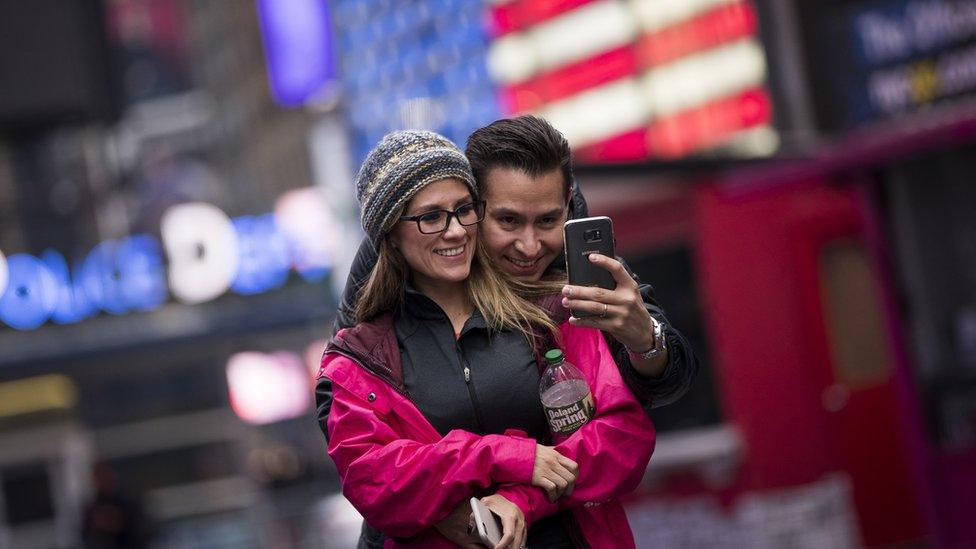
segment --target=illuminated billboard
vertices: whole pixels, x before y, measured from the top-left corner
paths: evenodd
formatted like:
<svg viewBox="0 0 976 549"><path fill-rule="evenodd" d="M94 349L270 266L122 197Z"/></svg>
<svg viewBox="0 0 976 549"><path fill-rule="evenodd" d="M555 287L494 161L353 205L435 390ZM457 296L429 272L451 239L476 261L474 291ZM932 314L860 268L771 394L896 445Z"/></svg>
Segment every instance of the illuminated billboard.
<svg viewBox="0 0 976 549"><path fill-rule="evenodd" d="M758 16L750 0L630 0L576 0L469 2L450 0L389 1L376 4L357 0L340 0L334 4L338 49L349 120L361 158L388 130L417 126L443 133L461 145L473 130L503 116L532 112L548 119L567 136L579 160L586 163L680 158L708 155L727 157L764 156L776 152L779 141L773 125L773 104L768 90L766 56L759 39Z"/></svg>
<svg viewBox="0 0 976 549"><path fill-rule="evenodd" d="M757 15L750 1L737 0L630 1L601 0L590 2L544 2L518 1L496 4L490 9L495 36L489 48L489 67L500 88L504 110L509 113L533 112L545 117L565 134L582 160L634 160L644 158L675 158L704 153L718 146L738 143L740 154L762 155L774 152L776 144L770 96L766 89L767 68L764 51L759 41Z"/></svg>
<svg viewBox="0 0 976 549"><path fill-rule="evenodd" d="M845 130L876 121L896 119L922 111L932 105L971 102L976 89L976 0L889 0L885 1L843 0L826 6L810 1L801 4L806 46L813 75L813 87L822 91L817 97L818 118L822 127L829 130Z"/></svg>
<svg viewBox="0 0 976 549"><path fill-rule="evenodd" d="M273 213L229 217L216 206L201 202L178 204L168 209L162 217L159 235L139 234L100 243L76 261L70 261L57 250L45 250L39 257L25 253L6 255L0 249L0 324L21 330L33 330L48 322L71 325L102 313L118 315L158 309L171 298L190 305L211 301L230 291L243 296L270 292L287 284L291 271L310 284L324 279L331 271L348 237L333 217L319 188L303 188L290 190L278 199Z"/></svg>
<svg viewBox="0 0 976 549"><path fill-rule="evenodd" d="M257 0L258 19L261 26L271 92L277 103L290 107L300 106L324 94L334 78L334 65L328 5L324 0Z"/></svg>

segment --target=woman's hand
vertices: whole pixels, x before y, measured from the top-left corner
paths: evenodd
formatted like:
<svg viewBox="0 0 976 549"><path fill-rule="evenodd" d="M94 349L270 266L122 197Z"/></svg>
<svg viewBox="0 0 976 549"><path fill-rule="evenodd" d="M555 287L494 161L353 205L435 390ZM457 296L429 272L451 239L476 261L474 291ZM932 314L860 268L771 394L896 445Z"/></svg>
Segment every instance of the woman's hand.
<svg viewBox="0 0 976 549"><path fill-rule="evenodd" d="M571 494L578 472L578 467L577 463L556 451L553 447L537 444L531 484L539 487L546 491L550 502L554 502L561 496Z"/></svg>
<svg viewBox="0 0 976 549"><path fill-rule="evenodd" d="M520 508L503 496L496 494L484 497L480 500L487 508L501 519L503 534L501 540L493 549L524 549L527 536L527 530L524 515Z"/></svg>
<svg viewBox="0 0 976 549"><path fill-rule="evenodd" d="M446 517L434 525L440 534L453 543L465 549L479 549L483 547L479 538L472 528L472 513L469 501L465 499Z"/></svg>

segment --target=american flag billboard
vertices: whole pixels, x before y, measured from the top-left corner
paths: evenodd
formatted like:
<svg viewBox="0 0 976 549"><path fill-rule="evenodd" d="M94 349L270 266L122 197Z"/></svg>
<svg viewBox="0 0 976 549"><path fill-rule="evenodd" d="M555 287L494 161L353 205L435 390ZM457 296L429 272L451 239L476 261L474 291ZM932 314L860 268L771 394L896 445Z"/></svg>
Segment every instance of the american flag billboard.
<svg viewBox="0 0 976 549"><path fill-rule="evenodd" d="M446 134L461 145L473 129L504 116L529 112L545 117L567 136L581 162L610 162L702 156L738 157L772 155L778 145L767 78L766 56L758 36L758 16L750 0L522 0L496 1L446 0L339 0L333 4L348 117L362 154L389 130L405 127L424 127Z"/></svg>

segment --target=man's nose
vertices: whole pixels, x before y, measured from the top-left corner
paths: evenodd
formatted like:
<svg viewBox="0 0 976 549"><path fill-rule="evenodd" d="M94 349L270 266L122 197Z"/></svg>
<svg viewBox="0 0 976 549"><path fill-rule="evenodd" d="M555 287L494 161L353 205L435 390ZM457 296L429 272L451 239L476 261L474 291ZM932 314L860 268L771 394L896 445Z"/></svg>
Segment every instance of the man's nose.
<svg viewBox="0 0 976 549"><path fill-rule="evenodd" d="M519 252L527 257L532 258L536 257L541 249L541 243L539 239L532 230L527 230L515 243L515 249Z"/></svg>

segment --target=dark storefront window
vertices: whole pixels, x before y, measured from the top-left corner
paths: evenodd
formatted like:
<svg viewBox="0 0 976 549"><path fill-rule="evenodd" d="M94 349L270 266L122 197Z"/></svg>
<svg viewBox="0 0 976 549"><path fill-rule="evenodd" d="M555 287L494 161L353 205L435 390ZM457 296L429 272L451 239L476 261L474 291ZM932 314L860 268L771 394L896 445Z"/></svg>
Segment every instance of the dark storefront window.
<svg viewBox="0 0 976 549"><path fill-rule="evenodd" d="M0 483L2 487L3 500L7 503L5 507L5 521L10 527L40 521L54 520L54 505L52 498L49 474L45 463L35 463L6 468L0 471Z"/></svg>
<svg viewBox="0 0 976 549"><path fill-rule="evenodd" d="M976 172L976 149L966 148L911 161L894 168L887 174L889 225L903 288L903 305L918 386L926 411L930 435L946 451L976 450L976 214L976 188L972 184L972 174Z"/></svg>
<svg viewBox="0 0 976 549"><path fill-rule="evenodd" d="M655 426L659 432L714 425L721 422L720 408L717 400L712 366L705 333L692 262L690 249L682 244L669 247L657 249L641 255L633 254L633 260L628 256L628 263L639 276L655 286L657 299L666 312L669 320L688 340L699 359L701 367L691 388L685 396L673 404L654 409L652 414Z"/></svg>

